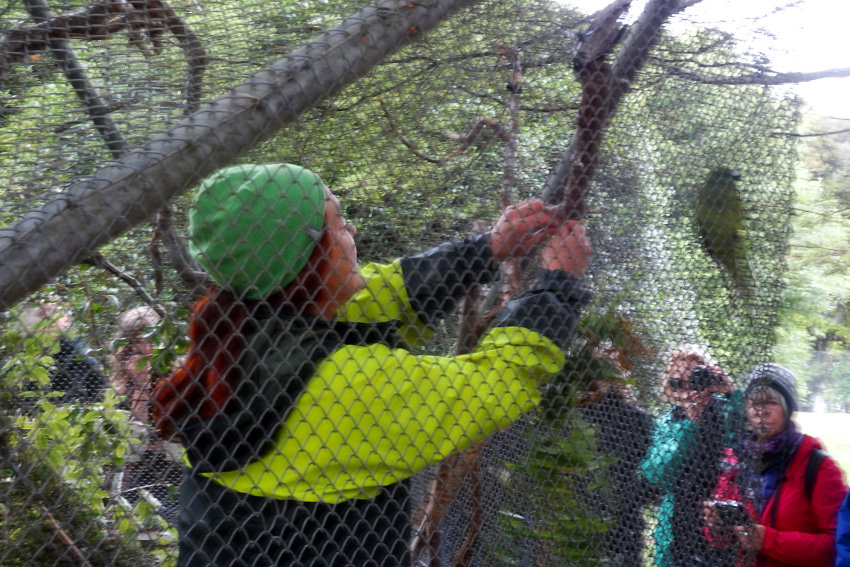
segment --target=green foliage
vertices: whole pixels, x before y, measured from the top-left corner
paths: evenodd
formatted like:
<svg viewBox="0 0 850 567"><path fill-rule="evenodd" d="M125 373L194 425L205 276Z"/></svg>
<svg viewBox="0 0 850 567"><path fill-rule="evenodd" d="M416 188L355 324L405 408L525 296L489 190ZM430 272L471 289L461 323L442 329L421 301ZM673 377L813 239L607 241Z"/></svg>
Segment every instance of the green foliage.
<svg viewBox="0 0 850 567"><path fill-rule="evenodd" d="M549 381L544 390L541 405L544 417L551 413L557 419L563 407L576 404L586 392L598 383L626 385L630 383L629 373L638 361L650 353L641 341L627 318L617 311L616 301L605 306L599 300L586 308L586 313L578 323L564 368Z"/></svg>
<svg viewBox="0 0 850 567"><path fill-rule="evenodd" d="M850 136L842 133L837 135L805 138L801 150L801 161L797 172L794 231L789 252L789 271L781 308L781 326L775 351L778 360L792 368L799 378L804 410L815 411L850 411L850 393L846 378L850 365L850 286L846 277L850 256L850 196L847 191L850 162ZM823 119L812 119L804 126L806 130L825 131L842 130L844 123Z"/></svg>
<svg viewBox="0 0 850 567"><path fill-rule="evenodd" d="M0 370L0 431L0 466L7 481L7 501L2 505L16 512L1 515L0 528L8 537L1 546L5 565L75 565L82 555L96 565L136 566L163 565L171 561L167 545L174 535L152 508L143 500L135 507L114 498L110 491L110 479L141 441L131 428L128 412L119 408L119 400L112 391L107 391L102 402L89 405L53 403L61 392L49 392L49 370L53 363L51 351L55 338L44 332L33 334L12 326L2 334L4 366ZM140 543L141 535L155 533L166 541Z"/></svg>
<svg viewBox="0 0 850 567"><path fill-rule="evenodd" d="M595 384L603 383L614 387L626 385L629 381L623 369L630 369L638 358L648 354L626 318L610 306L606 307L597 304L589 307L577 328L576 336L564 369L554 377L544 393L540 412L533 417L531 426L527 429L531 444L527 460L520 465L507 464L507 483L527 496L523 510L503 514L501 527L508 536L504 547L498 546L491 552L502 565L521 565L521 554L533 548L537 564L565 564L588 567L609 564L603 550L601 534L615 526L615 520L593 504L594 499L611 501L615 496L609 469L617 462L617 457L603 452L598 445L595 429L583 419L577 408L582 396Z"/></svg>
<svg viewBox="0 0 850 567"><path fill-rule="evenodd" d="M614 526L614 519L604 516L591 503L590 494L595 498L613 498L611 480L605 470L617 461L600 451L597 445L593 428L582 420L575 408L563 408L557 417L546 419L546 429L559 432L551 435L535 435L527 463L508 467L505 478L510 488L526 495L525 509L518 513L502 513L501 528L508 536L491 552L500 565L521 565L523 556L532 550L537 564L566 564L578 566L592 566L605 564L600 535Z"/></svg>

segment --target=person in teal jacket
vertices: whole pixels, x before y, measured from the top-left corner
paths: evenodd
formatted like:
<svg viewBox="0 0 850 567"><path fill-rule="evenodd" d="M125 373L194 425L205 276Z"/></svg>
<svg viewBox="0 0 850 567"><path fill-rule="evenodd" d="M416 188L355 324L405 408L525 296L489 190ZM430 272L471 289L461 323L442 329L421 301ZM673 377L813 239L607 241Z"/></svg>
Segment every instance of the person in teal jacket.
<svg viewBox="0 0 850 567"><path fill-rule="evenodd" d="M339 201L312 171L286 163L227 167L203 182L190 211L190 253L215 281L195 309L189 331L191 347L185 366L155 387L155 419L162 436L179 440L185 448L187 469L180 491L178 565L254 565L409 566L409 479L413 474L477 443L534 408L540 397L539 386L564 365L564 351L586 297L579 280L591 252L581 224L558 221L556 209L533 199L507 209L489 234L388 263L358 266L353 227L344 220ZM541 243L541 269L532 288L508 303L468 356L428 356L414 351L473 285L492 282L502 260L521 256Z"/></svg>
<svg viewBox="0 0 850 567"><path fill-rule="evenodd" d="M663 492L653 537L655 544L655 562L660 567L691 567L695 565L729 566L735 564L734 556L730 559L730 552L710 545L703 533L703 502L709 498L714 488L717 469L724 445L733 433L732 417L739 397L731 381L711 360L707 353L695 347L683 347L673 351L665 376L665 395L674 405L656 420L651 443L646 456L640 466L641 474Z"/></svg>

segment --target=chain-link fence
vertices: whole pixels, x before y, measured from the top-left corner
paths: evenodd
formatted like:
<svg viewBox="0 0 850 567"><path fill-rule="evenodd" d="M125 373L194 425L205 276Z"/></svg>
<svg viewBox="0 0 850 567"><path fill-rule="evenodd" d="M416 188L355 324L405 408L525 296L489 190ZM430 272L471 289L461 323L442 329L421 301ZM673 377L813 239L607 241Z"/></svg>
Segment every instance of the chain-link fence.
<svg viewBox="0 0 850 567"><path fill-rule="evenodd" d="M618 0L594 18L551 0L316 2L198 0L69 2L18 0L0 11L0 122L2 355L0 565L732 565L754 557L727 526L751 526L761 504L760 488L743 480L760 451L751 448L741 388L752 367L769 359L782 283L795 161L795 102L763 86L733 80L751 62L724 32L694 27L675 36L663 28L693 1L651 0L628 29L618 23L629 4ZM507 235L570 221L586 226L592 251L586 271L580 229L547 240ZM541 218L510 207L536 196L550 206ZM737 519L703 501L740 501L745 514Z"/></svg>

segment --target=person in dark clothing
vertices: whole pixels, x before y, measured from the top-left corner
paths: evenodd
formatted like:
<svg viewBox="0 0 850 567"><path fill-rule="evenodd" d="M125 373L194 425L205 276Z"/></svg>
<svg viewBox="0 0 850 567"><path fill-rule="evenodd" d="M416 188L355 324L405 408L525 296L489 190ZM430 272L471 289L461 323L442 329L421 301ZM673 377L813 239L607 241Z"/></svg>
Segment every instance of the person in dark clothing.
<svg viewBox="0 0 850 567"><path fill-rule="evenodd" d="M56 403L94 403L102 400L107 380L100 363L92 357L85 354L85 347L82 341L78 339L60 338L59 343L59 351L53 355L54 363L50 371L51 390L57 392L64 392Z"/></svg>
<svg viewBox="0 0 850 567"><path fill-rule="evenodd" d="M184 367L155 387L153 408L162 437L181 440L189 466L180 490L178 566L262 566L271 565L397 567L410 565L409 479L415 473L469 447L521 417L540 401L539 385L566 363L564 353L586 295L578 282L591 254L582 226L572 221L560 223L555 209L533 199L508 208L489 234L386 264L358 266L353 227L341 216L339 201L312 171L284 163L227 167L203 182L190 211L190 251L217 283L198 304L190 327L191 350ZM539 279L532 289L508 303L470 355L426 356L410 351L474 284L492 281L502 260L521 256L543 242Z"/></svg>
<svg viewBox="0 0 850 567"><path fill-rule="evenodd" d="M652 417L641 408L627 399L620 387L605 383L594 385L592 393L580 407L581 417L593 426L600 451L614 458L616 462L605 470L614 488L612 497L599 500L596 504L601 515L615 520L614 527L604 533L606 556L613 565L625 567L641 567L644 561L645 533L644 507L657 498L659 490L638 474L638 468L649 447L653 425Z"/></svg>
<svg viewBox="0 0 850 567"><path fill-rule="evenodd" d="M107 383L107 379L102 366L96 359L87 355L85 345L82 340L70 338L67 334L71 326L70 316L60 302L56 301L44 301L24 308L21 315L21 320L27 332L40 336L47 349L59 348L51 354L53 362L49 369L50 386L48 391L63 393L60 397L50 399L54 403L94 403L102 400ZM37 387L32 382L24 388L32 391Z"/></svg>

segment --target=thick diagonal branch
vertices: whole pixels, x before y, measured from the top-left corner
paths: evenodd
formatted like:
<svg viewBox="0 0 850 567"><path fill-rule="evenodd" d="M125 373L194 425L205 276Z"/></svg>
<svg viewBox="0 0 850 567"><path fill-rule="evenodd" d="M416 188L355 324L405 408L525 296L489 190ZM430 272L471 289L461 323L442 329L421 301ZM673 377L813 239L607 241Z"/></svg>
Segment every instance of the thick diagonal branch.
<svg viewBox="0 0 850 567"><path fill-rule="evenodd" d="M298 117L321 100L329 98L373 69L378 63L465 6L473 5L476 0L379 0L260 72L166 131L85 179L71 184L61 195L9 228L0 229L0 309L6 309L68 267L90 256L96 249L152 215L213 171L227 164Z"/></svg>
<svg viewBox="0 0 850 567"><path fill-rule="evenodd" d="M604 104L604 120L599 126L604 128L604 122L610 118L639 70L645 63L651 49L657 41L662 25L675 13L694 3L683 0L650 0L641 15L626 35L608 74ZM552 204L563 203L570 190L574 192L565 207L571 210L566 211L571 218L578 218L584 211L585 190L578 186L585 182L589 183L595 162L595 156L583 155L582 143L593 143L593 140L582 140L583 135L579 128L565 151L554 166L547 179L542 194L543 201ZM568 180L572 174L576 179L571 187L567 188ZM585 179L576 184L582 176Z"/></svg>

